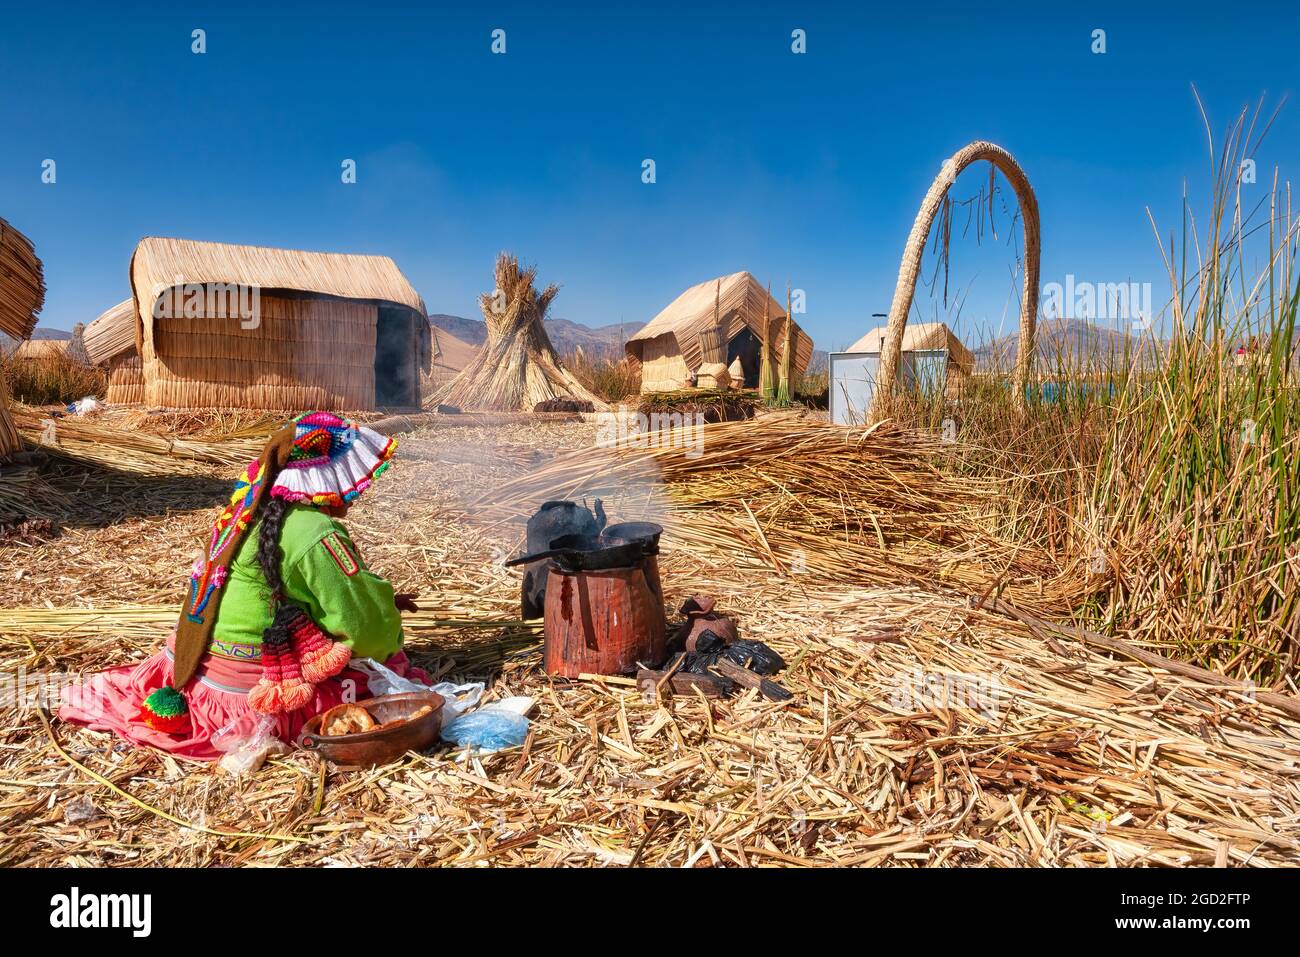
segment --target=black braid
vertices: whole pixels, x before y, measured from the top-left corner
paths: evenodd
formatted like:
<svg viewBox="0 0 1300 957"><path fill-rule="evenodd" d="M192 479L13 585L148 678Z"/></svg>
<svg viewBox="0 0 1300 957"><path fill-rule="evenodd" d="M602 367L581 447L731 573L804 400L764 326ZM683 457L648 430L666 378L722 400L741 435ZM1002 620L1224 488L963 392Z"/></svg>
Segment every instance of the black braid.
<svg viewBox="0 0 1300 957"><path fill-rule="evenodd" d="M280 538L285 518L291 506L286 500L276 497L270 497L262 507L261 523L258 543L257 558L268 584L273 606L278 608L283 600L283 583L281 577L281 565L283 558L283 553L280 543Z"/></svg>

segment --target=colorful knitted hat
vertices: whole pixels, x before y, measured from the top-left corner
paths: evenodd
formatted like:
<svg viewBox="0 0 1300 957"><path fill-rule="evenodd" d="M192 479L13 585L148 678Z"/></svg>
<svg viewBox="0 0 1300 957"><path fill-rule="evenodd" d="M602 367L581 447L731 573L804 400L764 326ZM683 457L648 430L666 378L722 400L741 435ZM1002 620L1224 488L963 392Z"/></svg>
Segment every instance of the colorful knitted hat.
<svg viewBox="0 0 1300 957"><path fill-rule="evenodd" d="M293 502L303 502L321 506L341 506L352 501L371 484L372 480L386 469L396 448L397 442L355 422L327 412L312 412L294 419L295 434L288 460L272 485L271 495Z"/></svg>

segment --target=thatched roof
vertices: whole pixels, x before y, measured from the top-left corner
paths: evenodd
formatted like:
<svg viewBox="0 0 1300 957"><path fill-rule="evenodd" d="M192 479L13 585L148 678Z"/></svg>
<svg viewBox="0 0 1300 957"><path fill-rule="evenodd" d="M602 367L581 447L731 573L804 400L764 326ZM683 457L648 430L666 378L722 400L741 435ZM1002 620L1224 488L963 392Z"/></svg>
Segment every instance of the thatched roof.
<svg viewBox="0 0 1300 957"><path fill-rule="evenodd" d="M155 237L142 238L132 258L130 275L139 312L147 327L152 321L154 301L167 289L186 283L238 283L266 290L286 290L345 299L379 302L405 306L427 317L423 301L390 257L382 256L312 252Z"/></svg>
<svg viewBox="0 0 1300 957"><path fill-rule="evenodd" d="M752 274L742 271L691 286L627 341L627 354L640 362L644 343L665 334L673 334L683 357L691 370L697 369L704 359L700 341L701 333L714 326L715 313L728 323L727 339L731 338L747 325L760 339L764 337L763 321L785 316L785 307L769 294ZM802 373L810 364L813 348L811 338L796 323L795 371ZM780 341L779 335L775 344L779 355Z"/></svg>
<svg viewBox="0 0 1300 957"><path fill-rule="evenodd" d="M124 352L137 349L137 322L134 299L128 298L105 311L85 328L83 335L84 345L90 362L97 365L104 363Z"/></svg>
<svg viewBox="0 0 1300 957"><path fill-rule="evenodd" d="M968 372L974 367L974 356L943 322L930 323L909 323L905 328L902 350L906 352L932 350L946 350L959 368ZM888 327L882 325L871 330L843 352L849 353L880 353Z"/></svg>
<svg viewBox="0 0 1300 957"><path fill-rule="evenodd" d="M36 340L26 340L18 344L9 356L15 359L40 359L56 357L65 355L72 344L70 340L40 339Z"/></svg>
<svg viewBox="0 0 1300 957"><path fill-rule="evenodd" d="M27 237L0 217L0 332L17 339L26 339L35 327L37 316L44 304L45 289L42 264L35 254L33 246Z"/></svg>

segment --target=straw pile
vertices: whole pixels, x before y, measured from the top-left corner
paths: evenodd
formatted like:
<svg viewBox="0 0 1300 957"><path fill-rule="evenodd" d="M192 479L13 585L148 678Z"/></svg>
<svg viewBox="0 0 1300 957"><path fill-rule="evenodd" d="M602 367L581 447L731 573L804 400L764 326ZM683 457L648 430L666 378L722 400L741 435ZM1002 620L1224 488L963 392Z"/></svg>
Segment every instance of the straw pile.
<svg viewBox="0 0 1300 957"><path fill-rule="evenodd" d="M257 456L264 444L264 436L208 441L194 439L166 438L141 431L117 428L91 419L65 418L50 421L28 411L19 411L15 418L20 433L33 444L52 454L71 458L122 471L157 475L176 474L179 462L195 462L234 468L241 467ZM51 434L49 422L53 422L53 445L48 440Z"/></svg>
<svg viewBox="0 0 1300 957"><path fill-rule="evenodd" d="M795 698L777 705L747 693L715 703L687 697L648 701L622 680L552 681L542 675L535 633L516 622L518 578L499 561L523 540L519 525L480 528L467 518L484 486L518 487L526 479L497 452L589 444L591 425L557 424L534 428L429 431L407 435L396 469L349 514L349 525L367 561L405 590L419 590L428 610L411 621L413 658L442 678L487 680L489 699L527 693L539 701L525 746L477 759L443 750L365 772L344 772L297 751L242 779L186 766L153 752L113 748L112 739L55 722L47 727L32 708L0 711L0 865L264 865L905 866L1281 866L1300 861L1300 723L1261 699L1095 652L1084 644L924 588L821 582L817 574L783 576L767 562L735 563L721 523L690 501L724 497L729 480L696 470L708 489L676 506L661 565L670 605L695 592L714 595L747 636L771 643L790 663L781 680ZM0 552L0 580L29 569L6 599L24 602L0 615L0 670L80 671L151 654L174 621L184 563L210 510L75 532L60 543ZM881 492L851 485L864 475L838 454L816 468L880 506L881 533L894 543L941 532L920 513L936 504L936 485L905 495L903 482L924 479L898 442L882 438L873 478L893 486ZM781 465L760 436L752 468L733 461L750 504ZM642 488L631 484L611 506L612 520L639 518ZM701 522L717 545L681 544L678 530ZM937 567L969 534L959 528L933 546ZM41 594L61 597L55 609L39 607Z"/></svg>
<svg viewBox="0 0 1300 957"><path fill-rule="evenodd" d="M577 380L562 364L542 323L560 287L553 283L540 292L535 287L536 266L522 268L517 257L502 252L495 265L496 290L480 295L480 305L487 327L487 340L456 377L426 402L428 407L444 404L471 411L530 412L540 403L559 398L570 398L591 402L595 409L606 409L606 404Z"/></svg>
<svg viewBox="0 0 1300 957"><path fill-rule="evenodd" d="M471 506L502 517L524 518L549 498L601 497L629 499L673 529L673 545L707 555L724 554L741 566L835 583L939 585L977 596L999 591L1023 606L1065 615L1089 593L1087 580L1060 572L1045 553L1000 541L983 530L988 498L997 491L994 483L949 477L937 467L951 448L931 439L885 425L868 430L830 426L798 414L768 414L752 422L723 423L637 435L621 445L579 451L484 494Z"/></svg>
<svg viewBox="0 0 1300 957"><path fill-rule="evenodd" d="M9 465L0 470L0 523L13 521L20 518L46 516L51 514L52 508L67 506L67 500L52 489L36 468L28 466Z"/></svg>

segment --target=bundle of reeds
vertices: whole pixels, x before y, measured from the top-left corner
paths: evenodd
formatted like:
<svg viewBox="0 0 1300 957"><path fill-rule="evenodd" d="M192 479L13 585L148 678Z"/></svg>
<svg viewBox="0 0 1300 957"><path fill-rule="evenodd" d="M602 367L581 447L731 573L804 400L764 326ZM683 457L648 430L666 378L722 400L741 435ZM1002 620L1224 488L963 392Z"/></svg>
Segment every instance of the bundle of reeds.
<svg viewBox="0 0 1300 957"><path fill-rule="evenodd" d="M479 297L489 338L469 363L448 385L425 401L426 407L444 404L471 411L527 412L542 402L562 397L590 401L597 410L608 406L563 366L542 323L560 287L554 283L539 292L535 286L536 267L521 267L518 257L502 252L495 266L496 289Z"/></svg>
<svg viewBox="0 0 1300 957"><path fill-rule="evenodd" d="M257 410L192 410L120 409L111 407L99 416L100 423L119 429L144 432L159 436L222 441L243 438L265 438L286 421L284 416Z"/></svg>
<svg viewBox="0 0 1300 957"><path fill-rule="evenodd" d="M0 460L5 459L21 448L21 438L11 416L9 408L9 394L5 377L0 369Z"/></svg>
<svg viewBox="0 0 1300 957"><path fill-rule="evenodd" d="M610 355L591 355L580 348L564 357L564 365L589 391L612 403L637 395L640 389L641 373L637 363L624 354Z"/></svg>
<svg viewBox="0 0 1300 957"><path fill-rule="evenodd" d="M93 420L67 417L49 420L31 411L20 409L14 418L21 434L31 443L52 454L90 462L118 470L146 474L173 474L184 469L183 462L202 463L232 468L244 465L257 456L264 444L264 438L258 437L211 441L163 437L136 430L120 429ZM53 421L53 445L50 441L49 421Z"/></svg>
<svg viewBox="0 0 1300 957"><path fill-rule="evenodd" d="M0 335L22 340L31 335L36 323L36 316L44 305L45 289L42 266L29 239L0 217ZM22 447L8 411L8 395L10 391L3 380L8 376L8 370L0 366L0 461L7 459Z"/></svg>
<svg viewBox="0 0 1300 957"><path fill-rule="evenodd" d="M44 305L45 289L42 263L36 255L31 241L0 217L0 333L23 340L32 334L36 316Z"/></svg>
<svg viewBox="0 0 1300 957"><path fill-rule="evenodd" d="M36 468L11 464L0 468L0 521L9 521L20 518L44 516L51 514L58 508L67 505L67 500L48 484Z"/></svg>

